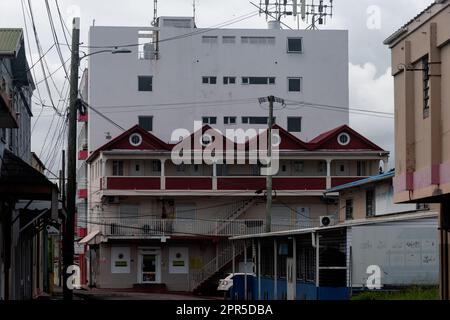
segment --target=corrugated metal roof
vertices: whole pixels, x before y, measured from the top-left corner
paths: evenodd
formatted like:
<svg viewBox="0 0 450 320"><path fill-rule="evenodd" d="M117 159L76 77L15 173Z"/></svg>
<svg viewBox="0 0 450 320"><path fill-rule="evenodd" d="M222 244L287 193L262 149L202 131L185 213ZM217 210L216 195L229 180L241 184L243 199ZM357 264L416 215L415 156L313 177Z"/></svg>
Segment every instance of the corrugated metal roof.
<svg viewBox="0 0 450 320"><path fill-rule="evenodd" d="M360 180L342 185L326 190L325 194L326 193L332 193L359 186L375 182L384 180L389 179L395 176L395 172L396 171L392 170L385 173Z"/></svg>
<svg viewBox="0 0 450 320"><path fill-rule="evenodd" d="M0 55L7 55L16 56L17 52L20 47L20 42L22 38L23 31L19 28L0 28Z"/></svg>

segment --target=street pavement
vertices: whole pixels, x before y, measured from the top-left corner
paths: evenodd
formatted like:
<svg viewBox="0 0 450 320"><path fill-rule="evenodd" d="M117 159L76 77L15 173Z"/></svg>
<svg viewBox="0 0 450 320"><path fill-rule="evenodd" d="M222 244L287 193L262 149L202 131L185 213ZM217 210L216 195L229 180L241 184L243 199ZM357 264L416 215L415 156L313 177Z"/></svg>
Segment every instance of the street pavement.
<svg viewBox="0 0 450 320"><path fill-rule="evenodd" d="M211 297L203 297L184 294L158 293L131 292L96 289L92 289L88 290L75 290L73 296L84 300L216 300L221 298Z"/></svg>

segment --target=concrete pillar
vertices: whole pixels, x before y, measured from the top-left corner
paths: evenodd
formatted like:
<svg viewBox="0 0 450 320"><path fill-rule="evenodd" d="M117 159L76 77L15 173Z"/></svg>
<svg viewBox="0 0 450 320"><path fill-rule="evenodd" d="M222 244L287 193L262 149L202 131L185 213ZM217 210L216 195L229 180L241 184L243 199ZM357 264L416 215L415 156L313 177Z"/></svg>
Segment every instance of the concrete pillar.
<svg viewBox="0 0 450 320"><path fill-rule="evenodd" d="M330 159L326 159L327 167L326 185L326 189L330 189L332 187L331 170L331 164L332 160Z"/></svg>
<svg viewBox="0 0 450 320"><path fill-rule="evenodd" d="M213 190L217 190L217 163L214 162L213 165L213 169L212 186Z"/></svg>
<svg viewBox="0 0 450 320"><path fill-rule="evenodd" d="M161 185L160 188L161 190L165 190L166 188L165 171L165 165L166 159L161 159L161 168L160 185Z"/></svg>

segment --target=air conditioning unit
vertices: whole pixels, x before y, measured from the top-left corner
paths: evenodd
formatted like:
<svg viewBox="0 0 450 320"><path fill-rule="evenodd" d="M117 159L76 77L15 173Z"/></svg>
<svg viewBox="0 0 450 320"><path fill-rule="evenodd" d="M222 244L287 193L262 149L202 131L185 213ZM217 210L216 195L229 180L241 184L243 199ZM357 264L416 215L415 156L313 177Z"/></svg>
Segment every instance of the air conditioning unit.
<svg viewBox="0 0 450 320"><path fill-rule="evenodd" d="M326 227L331 226L336 224L335 217L333 216L320 216L319 221L320 219L320 227Z"/></svg>

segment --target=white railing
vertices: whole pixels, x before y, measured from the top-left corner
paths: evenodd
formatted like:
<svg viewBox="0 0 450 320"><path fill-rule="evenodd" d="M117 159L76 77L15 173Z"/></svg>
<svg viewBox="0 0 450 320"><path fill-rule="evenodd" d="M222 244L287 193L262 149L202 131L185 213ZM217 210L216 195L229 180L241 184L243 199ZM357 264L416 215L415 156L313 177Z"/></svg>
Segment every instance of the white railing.
<svg viewBox="0 0 450 320"><path fill-rule="evenodd" d="M192 271L189 278L189 285L192 292L195 289L221 269L226 265L232 261L233 257L233 249L231 243L227 242L225 246L220 251L217 256L207 263L200 269ZM244 244L241 244L238 242L235 247L234 255L237 256L241 254L245 248Z"/></svg>
<svg viewBox="0 0 450 320"><path fill-rule="evenodd" d="M102 233L106 236L120 236L141 237L150 236L173 235L186 235L233 236L262 233L264 230L264 225L263 220L237 220L233 221L223 220L166 219L138 218L102 218L97 221L91 221L92 224L98 224L102 226Z"/></svg>

